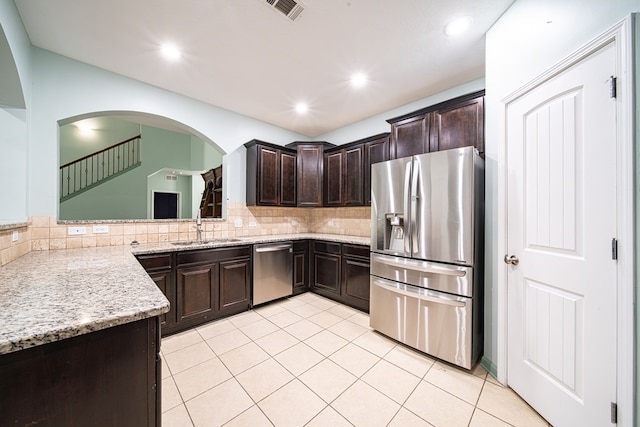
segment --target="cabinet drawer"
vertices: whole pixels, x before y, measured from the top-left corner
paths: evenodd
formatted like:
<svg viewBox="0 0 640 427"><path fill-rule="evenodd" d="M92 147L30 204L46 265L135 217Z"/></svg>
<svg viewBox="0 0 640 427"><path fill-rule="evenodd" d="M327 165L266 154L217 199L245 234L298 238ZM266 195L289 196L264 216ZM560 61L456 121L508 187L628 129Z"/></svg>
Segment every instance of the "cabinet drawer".
<svg viewBox="0 0 640 427"><path fill-rule="evenodd" d="M177 265L181 266L207 262L223 260L244 257L251 257L251 246L237 246L239 247L234 247L204 250L198 250L186 252L181 252L177 254Z"/></svg>
<svg viewBox="0 0 640 427"><path fill-rule="evenodd" d="M314 252L320 252L336 254L341 254L341 245L338 243L333 243L322 241L314 241Z"/></svg>
<svg viewBox="0 0 640 427"><path fill-rule="evenodd" d="M148 271L152 270L165 269L171 269L171 254L163 254L161 255L141 255L137 256L138 262L142 265L144 269Z"/></svg>
<svg viewBox="0 0 640 427"><path fill-rule="evenodd" d="M343 255L351 256L355 256L369 259L370 255L370 250L369 246L358 245L346 244L342 244Z"/></svg>

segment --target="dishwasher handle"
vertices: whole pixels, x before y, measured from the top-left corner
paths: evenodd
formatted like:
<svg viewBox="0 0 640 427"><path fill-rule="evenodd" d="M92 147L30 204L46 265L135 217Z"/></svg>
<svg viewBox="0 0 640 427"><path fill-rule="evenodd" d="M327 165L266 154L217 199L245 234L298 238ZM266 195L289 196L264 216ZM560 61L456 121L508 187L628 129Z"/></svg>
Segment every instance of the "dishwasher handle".
<svg viewBox="0 0 640 427"><path fill-rule="evenodd" d="M260 246L256 246L255 248L255 252L259 253L268 252L273 252L277 251L288 250L289 252L293 252L292 245L288 243L289 244L268 245Z"/></svg>

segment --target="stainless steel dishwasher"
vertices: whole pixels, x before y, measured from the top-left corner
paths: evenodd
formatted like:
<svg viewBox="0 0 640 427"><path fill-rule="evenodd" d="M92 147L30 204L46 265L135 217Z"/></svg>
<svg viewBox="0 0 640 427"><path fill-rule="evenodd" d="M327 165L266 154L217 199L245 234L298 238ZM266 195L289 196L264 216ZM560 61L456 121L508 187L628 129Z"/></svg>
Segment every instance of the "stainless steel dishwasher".
<svg viewBox="0 0 640 427"><path fill-rule="evenodd" d="M292 242L281 242L261 244L254 245L253 254L253 295L252 304L257 305L283 297L292 295L293 286L292 283L292 272L293 268L292 259Z"/></svg>

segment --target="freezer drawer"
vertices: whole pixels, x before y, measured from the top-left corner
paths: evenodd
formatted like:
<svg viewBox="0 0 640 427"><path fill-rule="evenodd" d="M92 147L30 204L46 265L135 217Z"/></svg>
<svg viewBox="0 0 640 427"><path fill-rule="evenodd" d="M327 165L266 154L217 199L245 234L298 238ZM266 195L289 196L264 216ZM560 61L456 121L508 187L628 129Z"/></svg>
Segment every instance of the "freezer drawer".
<svg viewBox="0 0 640 427"><path fill-rule="evenodd" d="M370 315L370 324L372 328L396 340L441 359L470 370L479 357L482 343L473 342L473 327L472 323L474 306L471 298L456 296L420 288L371 276Z"/></svg>

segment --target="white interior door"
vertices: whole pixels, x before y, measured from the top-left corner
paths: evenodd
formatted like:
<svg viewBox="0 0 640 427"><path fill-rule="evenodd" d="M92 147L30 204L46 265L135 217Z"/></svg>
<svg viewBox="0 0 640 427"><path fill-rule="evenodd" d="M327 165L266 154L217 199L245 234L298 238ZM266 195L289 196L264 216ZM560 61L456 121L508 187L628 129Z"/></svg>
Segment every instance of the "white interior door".
<svg viewBox="0 0 640 427"><path fill-rule="evenodd" d="M616 399L616 304L617 292L616 261L612 260L612 239L616 237L616 102L610 96L610 77L615 74L615 45L610 43L551 79L537 86L507 105L507 255L516 257L520 263L508 265L508 369L508 384L554 426L610 426L610 406Z"/></svg>

